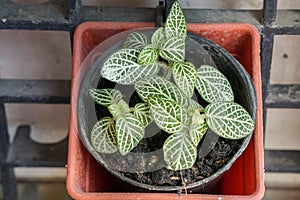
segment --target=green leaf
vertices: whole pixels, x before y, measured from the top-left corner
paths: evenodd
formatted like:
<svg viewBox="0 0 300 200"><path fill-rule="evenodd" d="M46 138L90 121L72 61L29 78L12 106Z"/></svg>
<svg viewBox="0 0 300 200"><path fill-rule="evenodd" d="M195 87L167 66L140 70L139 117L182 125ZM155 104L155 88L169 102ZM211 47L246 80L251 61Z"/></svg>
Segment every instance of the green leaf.
<svg viewBox="0 0 300 200"><path fill-rule="evenodd" d="M188 114L190 118L189 131L190 136L195 146L197 146L203 136L206 132L208 128L208 126L206 122L205 121L205 116L201 114L200 115L200 111L204 111L202 106L195 101L193 100L191 100L188 109Z"/></svg>
<svg viewBox="0 0 300 200"><path fill-rule="evenodd" d="M206 122L201 123L199 119L199 121L195 121L196 118L192 119L194 122L193 121L193 125L191 125L189 130L189 134L194 145L197 146L201 139L207 131L208 130L208 126Z"/></svg>
<svg viewBox="0 0 300 200"><path fill-rule="evenodd" d="M118 149L116 145L116 137L115 124L113 119L109 117L105 117L99 120L94 126L91 132L91 142L96 151L100 153L114 153L118 151Z"/></svg>
<svg viewBox="0 0 300 200"><path fill-rule="evenodd" d="M138 63L141 65L147 65L157 61L158 59L159 54L157 49L152 46L153 45L149 45L145 47L144 47L140 53L138 57Z"/></svg>
<svg viewBox="0 0 300 200"><path fill-rule="evenodd" d="M177 85L185 95L189 98L191 98L193 95L196 81L197 77L197 73L196 69L192 63L188 62L174 62L173 65L173 74L174 80Z"/></svg>
<svg viewBox="0 0 300 200"><path fill-rule="evenodd" d="M207 123L210 129L220 136L225 138L232 139L239 139L244 137L252 133L254 129L254 124L252 119L248 112L244 108L238 104L234 102L217 102L208 105L205 109L205 113L207 117Z"/></svg>
<svg viewBox="0 0 300 200"><path fill-rule="evenodd" d="M105 78L113 82L127 85L129 84L133 84L137 81L147 76L155 75L159 70L159 64L151 64L144 66L142 66L137 63L137 59L140 52L139 50L133 49L121 49L110 56L104 64L102 68L101 75Z"/></svg>
<svg viewBox="0 0 300 200"><path fill-rule="evenodd" d="M165 40L165 31L164 27L161 27L157 29L153 34L151 38L151 42L155 47L159 48L161 43Z"/></svg>
<svg viewBox="0 0 300 200"><path fill-rule="evenodd" d="M117 142L119 150L119 152L123 155L125 155L130 152L133 148L137 146L140 141L144 136L144 130L143 126L140 121L136 118L131 113L127 113L122 115L116 119L116 128Z"/></svg>
<svg viewBox="0 0 300 200"><path fill-rule="evenodd" d="M169 136L164 143L163 147L164 153L164 158L167 164L174 170L180 170L187 169L192 167L196 160L197 153L197 149L195 145L193 145L193 143L188 133L186 132L178 132Z"/></svg>
<svg viewBox="0 0 300 200"><path fill-rule="evenodd" d="M234 95L230 84L226 77L218 70L215 68L211 66L206 65L202 65L197 71L197 75L196 88L203 99L208 102L211 103L223 101L233 101L234 99Z"/></svg>
<svg viewBox="0 0 300 200"><path fill-rule="evenodd" d="M175 133L179 131L187 121L187 116L183 108L174 101L169 101L162 99L158 96L156 97L152 97L149 99L150 109L151 114L154 120L158 127L165 131L169 133Z"/></svg>
<svg viewBox="0 0 300 200"><path fill-rule="evenodd" d="M113 104L112 104L108 106L108 109L109 111L115 119L117 118L121 115L125 113L129 113L130 111L129 105L122 99L117 103Z"/></svg>
<svg viewBox="0 0 300 200"><path fill-rule="evenodd" d="M166 60L171 61L175 61L179 62L184 61L185 57L185 40L181 38L177 37L171 37L173 38L169 38L162 42L160 47L160 51L159 55Z"/></svg>
<svg viewBox="0 0 300 200"><path fill-rule="evenodd" d="M167 38L174 37L180 37L185 38L187 34L187 30L185 17L178 1L175 1L172 6L169 14L166 21L165 29L165 33Z"/></svg>
<svg viewBox="0 0 300 200"><path fill-rule="evenodd" d="M123 46L125 48L140 49L147 45L148 41L147 43L147 38L143 33L137 32L132 32L127 38L124 43Z"/></svg>
<svg viewBox="0 0 300 200"><path fill-rule="evenodd" d="M121 92L115 89L91 89L90 88L89 93L93 100L99 104L104 106L108 106L115 103L119 102L122 98L122 96Z"/></svg>
<svg viewBox="0 0 300 200"><path fill-rule="evenodd" d="M188 112L188 113L191 117L194 113L194 112L198 111L199 112L204 112L204 107L194 100L192 99L190 99L189 101Z"/></svg>
<svg viewBox="0 0 300 200"><path fill-rule="evenodd" d="M152 122L152 118L150 112L150 108L148 104L146 103L137 103L134 108L134 110L133 114L143 125L145 127Z"/></svg>
<svg viewBox="0 0 300 200"><path fill-rule="evenodd" d="M163 99L166 100L173 100L183 107L187 106L188 102L187 99L177 87L171 82L161 77L155 76L151 77L148 77L141 80L135 84L135 89L140 97L146 102L147 102L149 97L158 96Z"/></svg>
<svg viewBox="0 0 300 200"><path fill-rule="evenodd" d="M200 114L200 110L196 107L196 104L190 104L187 110L187 112L189 116L190 118L191 116L191 120L190 124L193 125L198 124L196 123L201 123L201 124L205 122L204 118L205 120L205 117L204 116Z"/></svg>

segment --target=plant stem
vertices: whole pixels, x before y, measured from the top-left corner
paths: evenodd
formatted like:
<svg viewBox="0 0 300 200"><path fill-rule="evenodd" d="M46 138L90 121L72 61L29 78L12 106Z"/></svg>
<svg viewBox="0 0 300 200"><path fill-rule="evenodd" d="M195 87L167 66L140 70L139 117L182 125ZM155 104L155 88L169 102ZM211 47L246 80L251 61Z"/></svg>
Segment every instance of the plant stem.
<svg viewBox="0 0 300 200"><path fill-rule="evenodd" d="M207 118L208 117L204 114L200 114L200 119L203 124Z"/></svg>
<svg viewBox="0 0 300 200"><path fill-rule="evenodd" d="M170 80L172 75L172 70L170 67L165 73L163 77L167 80Z"/></svg>
<svg viewBox="0 0 300 200"><path fill-rule="evenodd" d="M163 68L165 72L163 76L166 80L170 80L172 75L173 68L172 67L172 63L167 64L169 65L163 65Z"/></svg>

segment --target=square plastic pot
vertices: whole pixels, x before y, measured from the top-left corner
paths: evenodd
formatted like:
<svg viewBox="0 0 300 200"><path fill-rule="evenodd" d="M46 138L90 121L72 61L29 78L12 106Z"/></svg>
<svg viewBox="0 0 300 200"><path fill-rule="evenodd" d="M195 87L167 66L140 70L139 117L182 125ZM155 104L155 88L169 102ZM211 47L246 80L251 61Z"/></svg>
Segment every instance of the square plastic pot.
<svg viewBox="0 0 300 200"><path fill-rule="evenodd" d="M181 194L167 193L139 192L134 190L117 179L102 167L89 153L82 144L78 135L77 122L77 110L76 110L79 87L75 83L80 75L80 71L85 69L81 69L82 63L90 51L101 42L115 34L129 29L145 27L154 27L154 23L136 23L104 22L88 22L80 25L76 30L74 36L73 68L72 77L71 112L69 132L69 141L67 173L67 189L70 196L77 200L116 199L160 199L164 200L169 199L220 199L224 200L229 199L261 199L264 193L264 176L263 151L262 106L261 83L260 54L260 41L259 34L256 28L247 24L188 24L188 31L205 37L217 43L231 53L243 66L253 79L254 84L257 94L257 106L258 106L255 131L247 148L228 171L223 176L217 185L214 194Z"/></svg>

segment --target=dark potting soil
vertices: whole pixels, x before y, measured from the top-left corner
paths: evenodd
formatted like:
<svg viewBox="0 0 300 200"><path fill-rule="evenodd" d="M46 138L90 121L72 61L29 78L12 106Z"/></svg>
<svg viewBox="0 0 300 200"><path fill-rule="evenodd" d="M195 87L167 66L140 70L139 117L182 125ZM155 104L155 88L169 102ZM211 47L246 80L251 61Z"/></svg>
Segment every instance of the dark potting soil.
<svg viewBox="0 0 300 200"><path fill-rule="evenodd" d="M184 170L178 171L171 170L164 167L160 169L153 171L141 173L136 173L120 172L125 176L142 183L154 185L169 186L178 186L187 185L194 182L199 181L210 176L215 173L228 162L233 155L237 152L240 147L242 142L238 140L229 140L218 137L212 136L218 139L215 141L211 140L210 152L205 156L201 158L201 143L199 144L198 149L198 156L196 162L192 168ZM139 146L133 152L139 152ZM163 158L159 158L161 163ZM209 134L214 134L213 132ZM208 138L210 136L207 134ZM137 166L139 164L136 162ZM202 139L205 140L205 137Z"/></svg>
<svg viewBox="0 0 300 200"><path fill-rule="evenodd" d="M210 130L204 135L197 148L198 152L197 159L192 168L179 171L169 170L164 160L162 147L164 142L170 134L160 130L153 121L146 129L145 136L136 147L131 152L124 156L119 153L109 154L101 154L101 157L104 161L106 166L111 169L118 172L124 176L141 183L162 186L183 186L207 178L215 173L229 161L242 145L243 139L237 140L230 140L219 137ZM143 102L135 92L123 92L125 101L129 102L130 107L132 107L138 102ZM98 104L95 104L96 113L98 120L105 116L110 116L108 109ZM97 88L113 88L115 84L102 78L101 77ZM195 100L199 101L202 105L205 104L198 93ZM129 86L123 90L129 91L133 91L135 90Z"/></svg>
<svg viewBox="0 0 300 200"><path fill-rule="evenodd" d="M135 149L127 155L123 156L118 153L112 154L101 154L107 165L112 167L114 170L118 171L123 175L133 180L146 184L164 186L178 186L187 185L194 182L199 181L212 175L215 173L229 161L241 146L243 140L230 140L219 137L210 131L204 136L198 147L198 152L197 159L192 168L179 171L175 171L167 168L163 156L162 146L164 141L169 135L168 133L161 131L153 136L148 138L144 138Z"/></svg>

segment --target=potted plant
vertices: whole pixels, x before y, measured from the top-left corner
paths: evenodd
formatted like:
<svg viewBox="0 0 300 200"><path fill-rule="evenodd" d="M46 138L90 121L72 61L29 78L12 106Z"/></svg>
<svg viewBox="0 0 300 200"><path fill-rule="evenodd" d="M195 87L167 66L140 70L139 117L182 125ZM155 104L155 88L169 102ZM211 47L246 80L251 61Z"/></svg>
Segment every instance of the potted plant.
<svg viewBox="0 0 300 200"><path fill-rule="evenodd" d="M153 190L172 191L182 190L208 192L216 183L246 147L250 139L256 116L256 104L255 93L249 78L241 66L230 56L218 47L203 49L214 44L204 39L191 35L192 39L188 37L184 16L178 2L174 2L165 26L154 31L131 32L125 40L116 44L103 54L88 72L81 86L80 93L76 93L78 100L78 112L79 135L84 144L94 157L109 171L121 179L141 188ZM152 125L163 130L158 132L156 138L148 136L144 140L146 129ZM194 50L185 50L195 45L202 50L191 57L186 52L193 54ZM219 52L215 53L219 49L226 58L218 60ZM212 158L220 154L227 154L216 161ZM202 65L198 67L194 57L199 60L199 54ZM208 154L203 146L212 154L205 158L201 154ZM218 167L211 167L209 162L213 162ZM210 166L210 170L204 170L206 166ZM206 134L209 127L212 131ZM231 64L223 64L224 60ZM158 154L150 154L157 150ZM233 102L236 97L238 103ZM212 58L207 56L208 52Z"/></svg>

